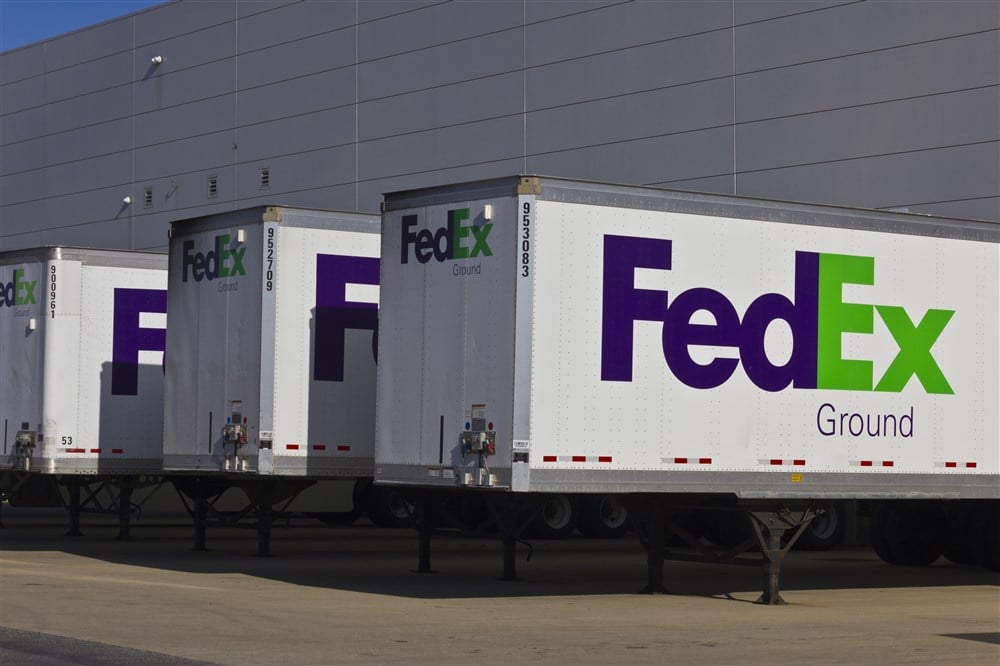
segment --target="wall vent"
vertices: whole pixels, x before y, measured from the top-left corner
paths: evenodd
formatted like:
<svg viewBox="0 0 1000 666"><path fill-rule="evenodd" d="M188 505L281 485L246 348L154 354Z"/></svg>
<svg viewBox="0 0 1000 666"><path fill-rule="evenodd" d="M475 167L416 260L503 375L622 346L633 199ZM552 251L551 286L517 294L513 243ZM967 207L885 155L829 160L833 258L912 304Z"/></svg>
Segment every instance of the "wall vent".
<svg viewBox="0 0 1000 666"><path fill-rule="evenodd" d="M266 189L270 187L270 169L265 167L260 169L259 176L259 189Z"/></svg>
<svg viewBox="0 0 1000 666"><path fill-rule="evenodd" d="M216 175L209 175L208 178L208 197L211 198L217 197L218 193L218 180Z"/></svg>
<svg viewBox="0 0 1000 666"><path fill-rule="evenodd" d="M144 191L143 200L143 204L144 208L152 208L153 204L153 187L147 187Z"/></svg>

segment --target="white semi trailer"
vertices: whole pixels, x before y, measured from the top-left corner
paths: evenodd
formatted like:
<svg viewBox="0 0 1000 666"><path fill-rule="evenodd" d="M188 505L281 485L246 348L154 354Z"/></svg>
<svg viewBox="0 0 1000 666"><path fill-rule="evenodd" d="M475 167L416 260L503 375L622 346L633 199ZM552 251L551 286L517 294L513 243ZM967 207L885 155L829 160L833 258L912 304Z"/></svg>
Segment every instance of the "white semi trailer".
<svg viewBox="0 0 1000 666"><path fill-rule="evenodd" d="M4 493L15 500L30 487L46 487L38 478L56 479L67 488L71 522L70 534L79 534L80 511L108 504L98 488L110 489L121 518L120 537L127 538L132 489L161 474L163 381L162 361L165 337L167 258L164 254L76 248L59 246L0 252L0 424L4 430L0 468L4 475ZM81 501L81 489L88 493Z"/></svg>
<svg viewBox="0 0 1000 666"><path fill-rule="evenodd" d="M271 508L319 479L359 480L356 504L366 504L374 520L388 523L408 516L396 493L370 489L373 465L375 377L375 336L378 302L380 220L378 216L273 206L261 206L173 222L170 229L169 314L171 325L167 335L164 466L178 487L196 503L196 547L204 548L208 501L230 487L242 488L257 514L261 553L267 551Z"/></svg>
<svg viewBox="0 0 1000 666"><path fill-rule="evenodd" d="M478 496L492 506L504 532L505 576L514 576L514 545L527 508L554 494L616 496L639 521L649 555L649 587L660 589L665 527L698 546L684 528L683 515L694 506L742 511L765 558L764 603L779 603L778 578L786 533L799 533L825 502L849 499L867 501L873 510L873 542L881 557L894 563L925 564L945 551L997 567L1000 436L998 432L998 243L1000 228L994 223L717 196L528 176L522 176L386 194L383 204L375 483L411 488L422 515L420 569L429 568L429 499Z"/></svg>

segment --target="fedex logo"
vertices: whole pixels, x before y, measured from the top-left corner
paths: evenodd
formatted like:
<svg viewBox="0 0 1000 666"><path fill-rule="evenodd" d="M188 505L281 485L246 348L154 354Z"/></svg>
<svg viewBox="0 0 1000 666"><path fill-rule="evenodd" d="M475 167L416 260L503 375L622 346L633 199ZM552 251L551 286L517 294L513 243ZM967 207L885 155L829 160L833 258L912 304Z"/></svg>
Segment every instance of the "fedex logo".
<svg viewBox="0 0 1000 666"><path fill-rule="evenodd" d="M139 351L165 351L166 332L164 328L147 328L139 326L141 313L167 313L167 291L160 289L142 289L116 288L114 291L111 395L138 395Z"/></svg>
<svg viewBox="0 0 1000 666"><path fill-rule="evenodd" d="M473 224L463 225L462 222L469 219L471 211L467 208L447 210L447 224L433 232L429 228L418 231L411 231L418 223L418 215L406 215L401 218L401 263L407 265L412 247L414 257L423 265L433 258L440 263L448 260L473 258L479 256L493 256L487 239L493 225L489 223L478 226Z"/></svg>
<svg viewBox="0 0 1000 666"><path fill-rule="evenodd" d="M183 250L182 281L187 282L190 275L196 282L200 282L204 279L212 280L218 278L224 278L247 275L243 264L246 247L241 244L237 243L237 247L231 248L231 237L227 234L215 236L212 250L206 253L194 252L195 241L186 239L183 243Z"/></svg>
<svg viewBox="0 0 1000 666"><path fill-rule="evenodd" d="M635 268L671 270L673 246L670 240L608 235L604 236L604 264L601 372L603 381L632 381L633 322L637 320L662 322L662 353L671 372L683 383L694 388L710 389L725 383L741 363L749 379L762 390L779 391L786 388L900 392L914 376L929 395L954 393L931 350L954 314L954 310L928 309L916 321L900 306L846 302L843 297L843 285L875 285L875 261L873 257L795 251L795 279L792 297L770 292L757 297L741 316L727 297L716 290L698 287L674 294L664 291L634 288ZM842 358L842 334L873 334L875 314L882 319L899 349L881 378L874 378L873 361ZM777 366L765 353L764 336L770 322L783 319L791 329L794 347L786 364ZM699 345L737 348L739 358L716 358L704 366L691 359L690 347ZM692 324L692 315L703 310L713 314L715 324Z"/></svg>
<svg viewBox="0 0 1000 666"><path fill-rule="evenodd" d="M315 324L316 341L314 355L313 379L319 381L343 381L346 349L345 344L346 330L351 329L372 331L372 355L377 361L378 319L378 304L369 302L348 301L346 292L347 284L379 285L380 263L378 258L319 254L317 258L317 282Z"/></svg>
<svg viewBox="0 0 1000 666"><path fill-rule="evenodd" d="M4 283L0 283L0 306L12 307L32 304L36 303L35 291L36 281L24 280L24 268L13 269L12 278L10 282Z"/></svg>

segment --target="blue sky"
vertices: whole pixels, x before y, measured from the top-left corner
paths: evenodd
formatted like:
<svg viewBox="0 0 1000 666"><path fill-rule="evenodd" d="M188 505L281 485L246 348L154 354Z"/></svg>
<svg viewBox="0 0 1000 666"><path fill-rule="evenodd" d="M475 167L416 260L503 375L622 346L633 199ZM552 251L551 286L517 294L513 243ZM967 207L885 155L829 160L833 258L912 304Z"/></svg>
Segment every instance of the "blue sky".
<svg viewBox="0 0 1000 666"><path fill-rule="evenodd" d="M6 51L139 10L164 2L164 0L0 0L0 51Z"/></svg>

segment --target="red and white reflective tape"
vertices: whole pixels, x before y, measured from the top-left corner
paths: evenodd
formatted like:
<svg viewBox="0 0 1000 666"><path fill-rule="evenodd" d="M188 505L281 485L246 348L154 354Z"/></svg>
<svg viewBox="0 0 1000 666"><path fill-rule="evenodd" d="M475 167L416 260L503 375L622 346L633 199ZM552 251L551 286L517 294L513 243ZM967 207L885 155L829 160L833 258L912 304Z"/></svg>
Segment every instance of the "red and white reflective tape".
<svg viewBox="0 0 1000 666"><path fill-rule="evenodd" d="M323 444L315 444L311 446L314 451L325 451L327 447Z"/></svg>
<svg viewBox="0 0 1000 666"><path fill-rule="evenodd" d="M343 452L347 452L351 450L351 446L349 445L338 445L337 447L337 451Z"/></svg>
<svg viewBox="0 0 1000 666"><path fill-rule="evenodd" d="M944 462L937 462L933 465L938 468L965 468L970 469L977 468L977 462L971 461L964 462L952 461L946 461Z"/></svg>
<svg viewBox="0 0 1000 666"><path fill-rule="evenodd" d="M688 465L686 464L709 465L713 463L713 459L710 457L670 457L666 458L661 458L661 463L667 464Z"/></svg>
<svg viewBox="0 0 1000 666"><path fill-rule="evenodd" d="M285 445L287 451L288 450L299 450L299 444L295 443L289 443Z"/></svg>
<svg viewBox="0 0 1000 666"><path fill-rule="evenodd" d="M770 458L768 459L759 459L758 463L762 465L775 466L797 466L799 467L806 466L806 459L786 459Z"/></svg>
<svg viewBox="0 0 1000 666"><path fill-rule="evenodd" d="M579 455L565 456L543 455L542 462L559 462L584 463L588 462L593 463L611 463L613 460L612 456L591 456Z"/></svg>
<svg viewBox="0 0 1000 666"><path fill-rule="evenodd" d="M63 451L69 454L84 454L88 453L93 454L102 454L104 449L98 448L93 448L89 449L83 448L68 448ZM118 448L112 448L109 453L116 454L124 454L124 449Z"/></svg>
<svg viewBox="0 0 1000 666"><path fill-rule="evenodd" d="M856 461L849 461L849 466L860 467L894 467L894 461L890 460L858 460Z"/></svg>

